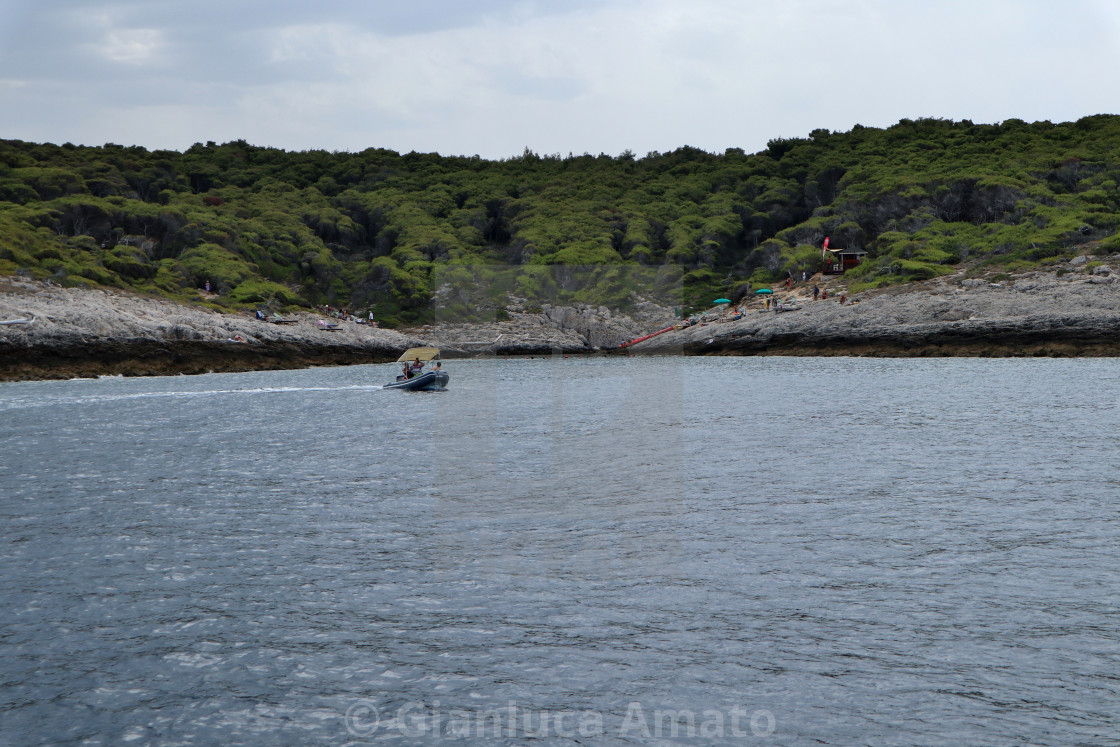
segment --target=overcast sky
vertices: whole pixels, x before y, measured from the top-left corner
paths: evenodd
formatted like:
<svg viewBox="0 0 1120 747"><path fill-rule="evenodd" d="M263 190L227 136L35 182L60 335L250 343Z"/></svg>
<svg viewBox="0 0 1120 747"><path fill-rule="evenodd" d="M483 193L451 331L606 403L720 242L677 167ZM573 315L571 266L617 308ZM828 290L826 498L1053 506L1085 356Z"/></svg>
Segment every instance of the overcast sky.
<svg viewBox="0 0 1120 747"><path fill-rule="evenodd" d="M1090 114L1120 112L1120 1L1109 0L300 0L0 0L0 138L99 145L107 142L182 150L197 142L235 140L288 149L362 150L368 147L506 158L530 149L540 154L662 152L688 145L717 153L734 146L755 153L774 137L800 137L819 127L844 132L856 124L885 128L903 118L933 117L994 123L1007 119L1071 121Z"/></svg>

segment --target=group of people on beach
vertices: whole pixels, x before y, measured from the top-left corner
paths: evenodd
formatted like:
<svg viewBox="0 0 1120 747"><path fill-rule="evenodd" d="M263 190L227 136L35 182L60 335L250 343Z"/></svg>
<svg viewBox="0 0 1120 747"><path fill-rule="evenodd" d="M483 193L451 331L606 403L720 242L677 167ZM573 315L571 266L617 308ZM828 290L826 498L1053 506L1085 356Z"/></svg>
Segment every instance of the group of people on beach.
<svg viewBox="0 0 1120 747"><path fill-rule="evenodd" d="M343 321L352 321L358 324L368 324L373 327L379 327L379 322L375 320L373 310L369 311L368 320L361 316L352 315L349 309L343 308L333 308L329 305L319 307L321 313L328 317L339 319Z"/></svg>
<svg viewBox="0 0 1120 747"><path fill-rule="evenodd" d="M818 300L827 300L828 296L828 288L821 290L818 286L814 285L813 290L813 295L814 301ZM841 292L839 302L842 306L846 303L847 297L846 292Z"/></svg>

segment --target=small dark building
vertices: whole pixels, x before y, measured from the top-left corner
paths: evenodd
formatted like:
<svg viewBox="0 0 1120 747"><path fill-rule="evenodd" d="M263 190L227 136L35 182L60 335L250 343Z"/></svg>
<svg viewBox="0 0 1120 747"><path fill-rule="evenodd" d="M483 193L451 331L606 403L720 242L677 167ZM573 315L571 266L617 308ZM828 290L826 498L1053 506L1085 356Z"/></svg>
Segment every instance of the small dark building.
<svg viewBox="0 0 1120 747"><path fill-rule="evenodd" d="M825 249L822 270L823 275L839 275L860 264L868 252L855 249Z"/></svg>

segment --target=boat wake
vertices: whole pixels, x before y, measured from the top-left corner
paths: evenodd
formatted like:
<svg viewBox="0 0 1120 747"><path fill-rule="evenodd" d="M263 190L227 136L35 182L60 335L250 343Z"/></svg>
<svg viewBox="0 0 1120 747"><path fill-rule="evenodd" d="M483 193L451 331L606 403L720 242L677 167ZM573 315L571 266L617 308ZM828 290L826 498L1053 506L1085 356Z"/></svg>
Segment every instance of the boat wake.
<svg viewBox="0 0 1120 747"><path fill-rule="evenodd" d="M78 396L53 398L45 400L40 398L26 401L14 400L6 402L0 400L0 411L6 410L57 405L72 405L95 404L133 400L179 398L188 399L235 395L282 394L313 392L345 392L383 390L383 385L351 385L346 386L274 387L268 387L142 392L111 394L103 393Z"/></svg>

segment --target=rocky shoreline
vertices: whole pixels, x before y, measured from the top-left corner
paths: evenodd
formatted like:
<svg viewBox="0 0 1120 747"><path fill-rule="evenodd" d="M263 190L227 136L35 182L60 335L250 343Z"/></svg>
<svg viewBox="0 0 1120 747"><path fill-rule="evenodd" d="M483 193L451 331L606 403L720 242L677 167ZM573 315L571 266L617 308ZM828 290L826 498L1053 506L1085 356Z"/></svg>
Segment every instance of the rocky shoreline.
<svg viewBox="0 0 1120 747"><path fill-rule="evenodd" d="M1114 255L1085 272L1086 257L1075 258L1070 264L1014 276L970 277L963 271L939 279L860 294L841 305L838 282L826 300L812 300L811 283L781 296L798 300L801 309L785 312L746 310L741 319L694 326L637 344L630 349L634 354L829 355L862 356L971 356L994 357L1019 356L1120 356L1120 256Z"/></svg>
<svg viewBox="0 0 1120 747"><path fill-rule="evenodd" d="M422 343L418 338L394 331L349 323L337 325L337 329L322 329L319 315L307 313L292 315L288 324L271 324L247 314L229 314L117 290L60 287L19 278L0 278L0 380L52 379L112 375L157 375L300 368L310 366L384 362L395 360L405 348Z"/></svg>
<svg viewBox="0 0 1120 747"><path fill-rule="evenodd" d="M799 310L776 312L753 300L735 315L714 311L694 326L663 333L620 350L621 344L672 325L672 310L642 302L629 315L589 306L506 309L507 320L478 324L443 323L400 332L347 321L323 328L330 320L309 311L293 315L281 324L111 289L65 288L17 277L0 278L0 380L51 379L111 375L156 375L277 369L394 361L406 348L427 343L443 348L445 357L609 353L639 355L1048 356L1120 356L1120 254L1089 261L1087 257L1014 277L960 272L936 280L862 293L841 303L842 278L817 283L830 291L828 300L812 300L812 281L774 294L800 305Z"/></svg>

